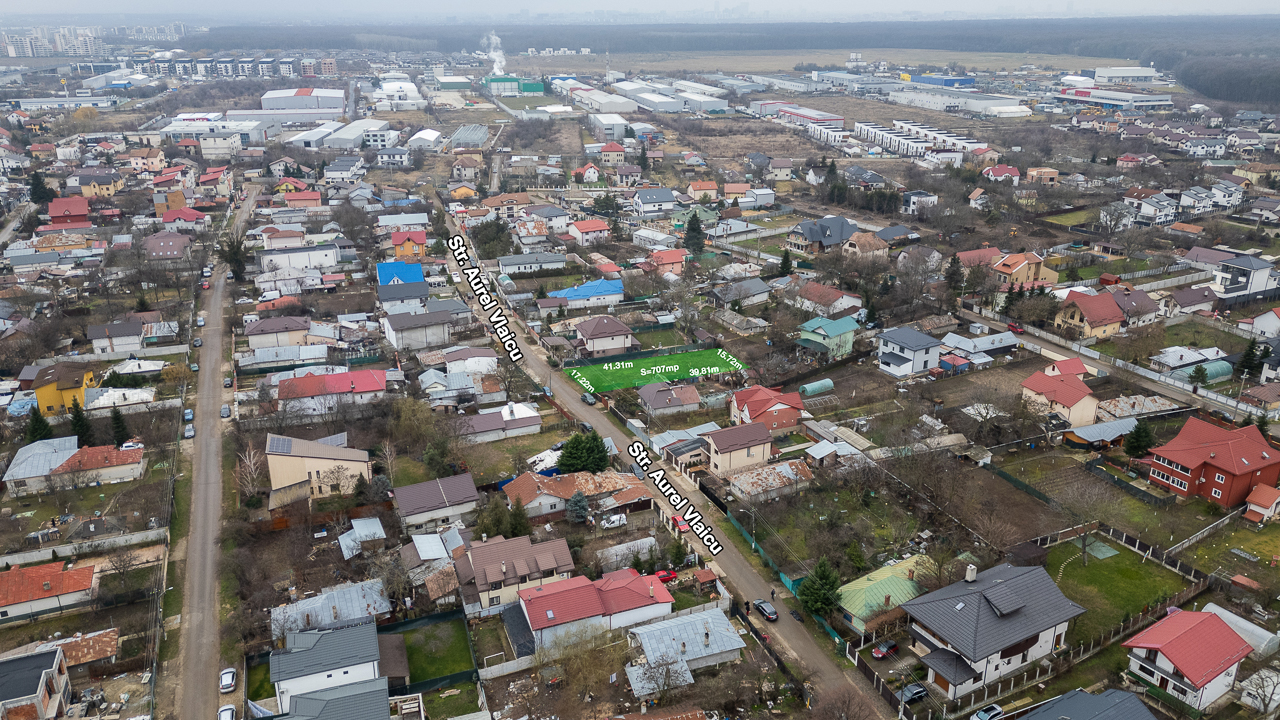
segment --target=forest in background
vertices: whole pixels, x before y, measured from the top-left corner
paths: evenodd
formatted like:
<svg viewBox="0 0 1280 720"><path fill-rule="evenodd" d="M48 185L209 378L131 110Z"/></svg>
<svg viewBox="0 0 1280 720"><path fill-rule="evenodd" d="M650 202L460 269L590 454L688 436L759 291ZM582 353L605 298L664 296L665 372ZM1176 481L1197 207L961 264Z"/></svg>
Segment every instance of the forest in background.
<svg viewBox="0 0 1280 720"><path fill-rule="evenodd" d="M495 30L511 54L529 47L586 47L618 53L710 51L896 48L1018 53L1031 52L1082 56L1081 68L1091 67L1085 57L1122 57L1175 74L1188 87L1215 99L1268 104L1280 104L1280 16L1242 17L1155 17L922 22L602 25L565 26L561 25L310 26L288 28L290 46L323 49L437 50L443 52L478 49L480 38ZM188 48L218 52L236 49L279 49L282 28L273 26L226 26L189 38Z"/></svg>

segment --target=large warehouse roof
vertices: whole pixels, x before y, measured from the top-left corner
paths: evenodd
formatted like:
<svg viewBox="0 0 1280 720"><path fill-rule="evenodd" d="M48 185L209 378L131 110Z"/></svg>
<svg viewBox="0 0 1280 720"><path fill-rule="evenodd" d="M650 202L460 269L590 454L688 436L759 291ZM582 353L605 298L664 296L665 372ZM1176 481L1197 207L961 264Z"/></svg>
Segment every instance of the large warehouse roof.
<svg viewBox="0 0 1280 720"><path fill-rule="evenodd" d="M262 98L267 99L284 97L307 96L344 98L344 90L335 89L317 88L289 88L287 89L270 90L263 94Z"/></svg>

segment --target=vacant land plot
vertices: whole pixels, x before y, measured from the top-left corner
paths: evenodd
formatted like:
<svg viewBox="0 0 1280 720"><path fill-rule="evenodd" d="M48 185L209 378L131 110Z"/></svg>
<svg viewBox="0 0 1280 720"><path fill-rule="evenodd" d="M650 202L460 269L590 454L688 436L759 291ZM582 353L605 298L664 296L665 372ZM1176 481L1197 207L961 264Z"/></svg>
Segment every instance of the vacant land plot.
<svg viewBox="0 0 1280 720"><path fill-rule="evenodd" d="M1046 222L1064 226L1071 226L1096 222L1098 219L1100 211L1097 209L1085 209L1059 215L1056 215L1043 218Z"/></svg>
<svg viewBox="0 0 1280 720"><path fill-rule="evenodd" d="M729 353L722 350L708 349L662 356L631 360L621 358L602 364L565 369L570 379L589 392L605 392L624 388L640 386L655 382L690 378L746 369L746 365Z"/></svg>
<svg viewBox="0 0 1280 720"><path fill-rule="evenodd" d="M637 340L641 343L641 347L645 350L662 347L672 347L685 344L685 340L682 334L677 330L672 328L670 329L653 331L636 334Z"/></svg>
<svg viewBox="0 0 1280 720"><path fill-rule="evenodd" d="M449 718L476 713L479 701L479 697L476 684L467 682L448 688L443 688L423 694L422 712L426 718Z"/></svg>
<svg viewBox="0 0 1280 720"><path fill-rule="evenodd" d="M1220 570L1230 575L1243 575L1262 583L1273 583L1277 572L1273 565L1280 554L1280 526L1269 524L1257 531L1237 522L1226 529L1199 542L1181 556L1207 573Z"/></svg>
<svg viewBox="0 0 1280 720"><path fill-rule="evenodd" d="M741 160L748 152L760 152L772 157L803 158L820 153L821 147L801 132L770 121L735 117L727 117L712 120L686 121L680 124L680 139L684 145L703 154L705 158L717 160ZM673 123L668 119L659 117L654 120L655 125L670 127Z"/></svg>
<svg viewBox="0 0 1280 720"><path fill-rule="evenodd" d="M1068 598L1086 608L1087 612L1076 620L1066 637L1070 645L1087 642L1152 604L1179 592L1187 586L1186 580L1157 563L1143 562L1143 558L1130 550L1111 543L1106 543L1118 553L1103 560L1090 556L1086 567L1079 547L1069 542L1053 547L1048 556L1046 568L1058 583L1059 587ZM1090 545L1103 542L1096 537L1090 538Z"/></svg>
<svg viewBox="0 0 1280 720"><path fill-rule="evenodd" d="M403 633L410 672L410 682L419 682L474 668L471 657L464 620L458 619L421 628Z"/></svg>
<svg viewBox="0 0 1280 720"><path fill-rule="evenodd" d="M1049 363L1040 355L1029 355L1028 357L984 370L969 373L935 382L928 388L931 394L942 399L946 407L963 407L975 402L988 401L992 397L1006 394L1010 388L1018 388L1020 383L1035 372L1044 368Z"/></svg>
<svg viewBox="0 0 1280 720"><path fill-rule="evenodd" d="M963 470L966 474L965 481L969 497L979 499L984 503L990 502L998 508L1002 517L1016 520L1018 533L1015 541L1020 542L1068 527L1071 523L1068 517L1057 509L1049 506L1015 487L995 474L981 468L965 466Z"/></svg>

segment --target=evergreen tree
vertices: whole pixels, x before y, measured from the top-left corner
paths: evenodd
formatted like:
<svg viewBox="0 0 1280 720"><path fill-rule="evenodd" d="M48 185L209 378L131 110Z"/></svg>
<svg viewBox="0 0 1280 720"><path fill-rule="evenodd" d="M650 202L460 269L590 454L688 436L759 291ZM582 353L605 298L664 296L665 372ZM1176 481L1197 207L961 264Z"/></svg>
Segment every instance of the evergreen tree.
<svg viewBox="0 0 1280 720"><path fill-rule="evenodd" d="M443 210L438 207L432 216L432 228L434 233L438 238L442 238L448 235L447 219Z"/></svg>
<svg viewBox="0 0 1280 720"><path fill-rule="evenodd" d="M78 447L89 447L94 445L93 429L89 420L77 398L73 397L71 412L70 426L73 433L78 437Z"/></svg>
<svg viewBox="0 0 1280 720"><path fill-rule="evenodd" d="M1268 435L1270 421L1265 411L1258 415L1255 424L1264 436Z"/></svg>
<svg viewBox="0 0 1280 720"><path fill-rule="evenodd" d="M492 500L477 520L477 530L483 536L494 537L500 535L508 537L510 526L510 514L505 497L497 497ZM523 504L517 496L516 503Z"/></svg>
<svg viewBox="0 0 1280 720"><path fill-rule="evenodd" d="M517 497L516 501L511 509L509 513L508 531L509 533L508 537L521 537L530 535L532 531L531 523L524 505L521 499Z"/></svg>
<svg viewBox="0 0 1280 720"><path fill-rule="evenodd" d="M57 193L53 190L49 188L40 172L36 171L31 173L29 180L29 198L31 202L38 204L45 204L58 197Z"/></svg>
<svg viewBox="0 0 1280 720"><path fill-rule="evenodd" d="M647 148L642 147L638 160L638 166L642 172L647 172L651 166L647 154Z"/></svg>
<svg viewBox="0 0 1280 720"><path fill-rule="evenodd" d="M545 285L539 284L536 291L535 299L546 299L548 296L544 286Z"/></svg>
<svg viewBox="0 0 1280 720"><path fill-rule="evenodd" d="M1082 278L1078 268L1072 267L1067 270L1066 275L1066 280L1073 282L1078 282L1082 280Z"/></svg>
<svg viewBox="0 0 1280 720"><path fill-rule="evenodd" d="M1196 365L1189 374L1189 380L1195 385L1205 385L1209 380L1207 370L1204 365Z"/></svg>
<svg viewBox="0 0 1280 720"><path fill-rule="evenodd" d="M143 295L139 295L135 304L135 311L141 313L150 311L150 303Z"/></svg>
<svg viewBox="0 0 1280 720"><path fill-rule="evenodd" d="M575 523L584 523L589 515L590 511L587 499L582 490L577 490L568 500L566 504L566 514L569 521Z"/></svg>
<svg viewBox="0 0 1280 720"><path fill-rule="evenodd" d="M1258 355L1258 346L1256 340L1251 339L1248 344L1236 366L1236 368L1242 376L1248 376L1257 377L1262 365L1261 361Z"/></svg>
<svg viewBox="0 0 1280 720"><path fill-rule="evenodd" d="M112 409L111 418L111 424L113 443L116 447L121 446L131 438L131 434L127 425L125 417L118 407Z"/></svg>
<svg viewBox="0 0 1280 720"><path fill-rule="evenodd" d="M586 464L584 470L594 473L603 472L609 465L609 454L603 439L594 429L590 434L585 436L584 445Z"/></svg>
<svg viewBox="0 0 1280 720"><path fill-rule="evenodd" d="M779 266L779 273L785 276L791 274L793 267L792 258L789 249L784 249Z"/></svg>
<svg viewBox="0 0 1280 720"><path fill-rule="evenodd" d="M43 416L38 407L32 407L26 429L26 442L29 444L43 440L49 439L53 437L53 431L47 420Z"/></svg>
<svg viewBox="0 0 1280 720"><path fill-rule="evenodd" d="M685 236L683 245L695 258L702 254L705 244L705 233L702 227L701 219L696 210L693 210L685 226Z"/></svg>
<svg viewBox="0 0 1280 720"><path fill-rule="evenodd" d="M797 595L802 605L806 611L818 617L826 617L836 608L838 596L839 576L824 555L815 566L813 570L800 586Z"/></svg>
<svg viewBox="0 0 1280 720"><path fill-rule="evenodd" d="M869 299L866 308L866 312L865 321L867 325L874 323L878 317L874 302L875 301Z"/></svg>
<svg viewBox="0 0 1280 720"><path fill-rule="evenodd" d="M585 435L575 434L568 439L562 449L557 464L560 474L566 474L584 470L586 464Z"/></svg>
<svg viewBox="0 0 1280 720"><path fill-rule="evenodd" d="M1136 458L1145 456L1156 443L1153 433L1148 423L1144 420L1140 419L1133 430L1125 437L1123 449L1128 456Z"/></svg>
<svg viewBox="0 0 1280 720"><path fill-rule="evenodd" d="M959 293L963 287L964 279L964 270L957 256L953 256L945 272L945 279L948 285L953 292Z"/></svg>

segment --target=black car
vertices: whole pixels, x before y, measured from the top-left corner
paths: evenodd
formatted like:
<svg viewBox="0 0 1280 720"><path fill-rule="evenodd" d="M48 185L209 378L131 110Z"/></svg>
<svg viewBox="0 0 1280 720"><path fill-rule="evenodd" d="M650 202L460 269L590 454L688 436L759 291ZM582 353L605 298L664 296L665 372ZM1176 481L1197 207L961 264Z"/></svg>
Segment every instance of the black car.
<svg viewBox="0 0 1280 720"><path fill-rule="evenodd" d="M553 445L550 449L553 451L559 451L565 446L566 442L564 441L559 441Z"/></svg>
<svg viewBox="0 0 1280 720"><path fill-rule="evenodd" d="M758 599L753 602L753 606L766 619L772 622L776 622L779 616L777 612L770 602Z"/></svg>
<svg viewBox="0 0 1280 720"><path fill-rule="evenodd" d="M585 434L589 434L594 431L593 426L589 423L583 422L579 422L579 428L581 433Z"/></svg>
<svg viewBox="0 0 1280 720"><path fill-rule="evenodd" d="M585 404L592 405L596 405L596 398L592 394L588 393L583 393L580 398Z"/></svg>
<svg viewBox="0 0 1280 720"><path fill-rule="evenodd" d="M896 694L896 697L902 702L906 704L911 704L927 697L928 692L925 686L920 683L913 683Z"/></svg>
<svg viewBox="0 0 1280 720"><path fill-rule="evenodd" d="M230 377L226 377L225 379L224 377L224 388L228 388L232 387L232 380Z"/></svg>

